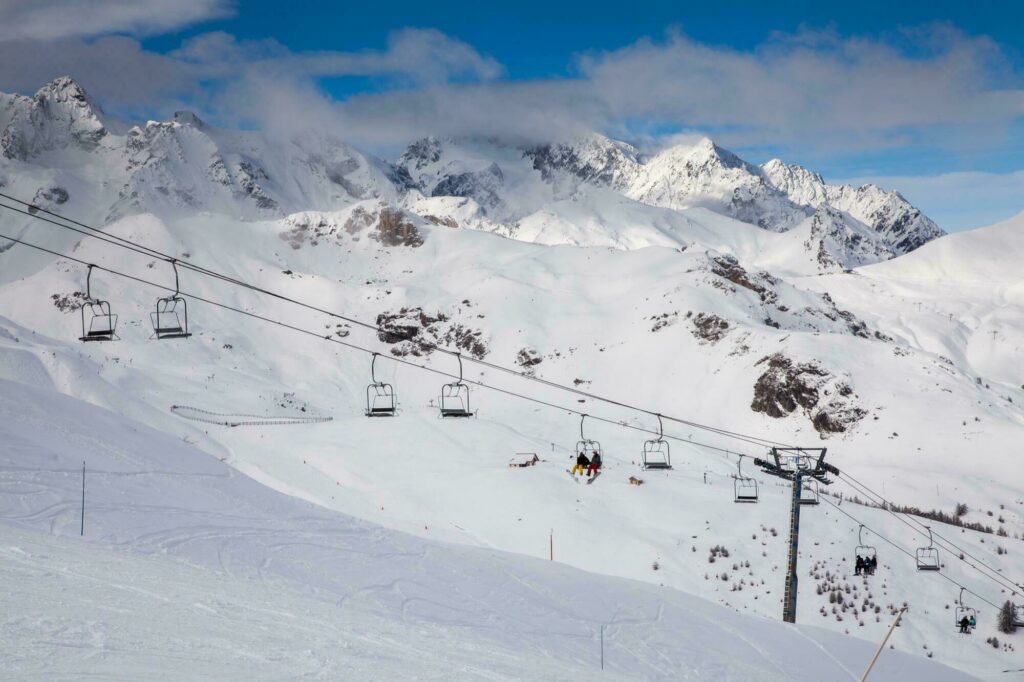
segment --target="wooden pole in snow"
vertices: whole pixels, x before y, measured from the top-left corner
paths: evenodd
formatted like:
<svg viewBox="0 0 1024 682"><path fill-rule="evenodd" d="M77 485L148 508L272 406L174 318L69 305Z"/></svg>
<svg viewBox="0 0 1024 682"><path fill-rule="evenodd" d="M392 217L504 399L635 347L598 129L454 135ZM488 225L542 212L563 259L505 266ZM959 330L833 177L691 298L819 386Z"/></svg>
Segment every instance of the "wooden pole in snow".
<svg viewBox="0 0 1024 682"><path fill-rule="evenodd" d="M865 682L868 676L884 648L895 627L897 626L900 621L902 616L906 609L906 607L902 607L896 615L896 617L879 646L863 675L860 679L860 682Z"/></svg>
<svg viewBox="0 0 1024 682"><path fill-rule="evenodd" d="M553 529L551 529L549 536L549 560L553 561Z"/></svg>
<svg viewBox="0 0 1024 682"><path fill-rule="evenodd" d="M85 480L86 464L83 460L82 477L82 492L81 513L81 517L80 536L84 536L84 525L85 503Z"/></svg>

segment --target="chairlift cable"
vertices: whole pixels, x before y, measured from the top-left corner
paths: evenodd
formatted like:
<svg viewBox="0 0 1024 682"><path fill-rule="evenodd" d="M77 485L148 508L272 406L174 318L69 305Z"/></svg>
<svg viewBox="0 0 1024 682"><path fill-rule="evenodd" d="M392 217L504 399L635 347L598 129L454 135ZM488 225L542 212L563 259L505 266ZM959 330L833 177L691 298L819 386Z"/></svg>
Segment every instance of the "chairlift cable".
<svg viewBox="0 0 1024 682"><path fill-rule="evenodd" d="M96 228L4 193L0 191L0 197L34 208L38 211L73 224L67 225L15 207L0 203L0 207L113 245L122 247L146 256L170 260L174 257L131 240L106 233ZM179 261L182 266L199 273L291 303L352 324L378 332L386 331L381 327L300 301L192 263ZM659 417L658 412L538 377L528 375L515 369L470 356L468 360L486 368L511 374L517 377L619 407ZM773 445L782 446L786 444L768 439L732 431L669 415L659 415L670 421L715 433L760 447ZM409 339L424 350L436 351L454 355L459 352L426 341ZM84 229L78 229L71 225L76 225Z"/></svg>
<svg viewBox="0 0 1024 682"><path fill-rule="evenodd" d="M881 534L826 498L822 498L835 509L846 516L852 521L886 542L907 556L911 559L916 561L916 556L900 545ZM999 607L995 604L977 593L958 582L943 572L939 571L936 574L988 604L998 611Z"/></svg>
<svg viewBox="0 0 1024 682"><path fill-rule="evenodd" d="M924 536L927 531L932 541L936 538L940 540L940 546L952 553L961 553L983 566L985 570L965 559L961 560L976 570L985 577L999 584L1002 588L1010 591L1013 595L1020 596L1024 593L1021 586L1008 578L983 560L931 529L912 515L901 512L897 512L892 509L893 503L844 472L840 472L839 476L855 491L875 498L881 502L880 508L886 511L906 525L916 533ZM924 529L915 528L911 522ZM867 500L878 504L876 500Z"/></svg>
<svg viewBox="0 0 1024 682"><path fill-rule="evenodd" d="M372 355L376 351L307 329L183 291L182 296L187 296L191 299L316 338ZM493 386L481 381L472 379L462 379L464 383L470 384L512 397L518 398L573 415L583 414L577 409L556 404L503 388ZM85 261L63 253L0 233L0 238L83 265L89 264ZM405 359L377 353L382 357L386 357L389 361L419 369L452 379L459 378L443 370L409 361ZM171 291L167 286L104 266L95 265L96 269L133 281L167 291ZM594 420L643 433L656 435L658 432L618 420L587 414ZM736 454L734 451L710 444L674 435L665 435L666 438L703 448L729 454Z"/></svg>

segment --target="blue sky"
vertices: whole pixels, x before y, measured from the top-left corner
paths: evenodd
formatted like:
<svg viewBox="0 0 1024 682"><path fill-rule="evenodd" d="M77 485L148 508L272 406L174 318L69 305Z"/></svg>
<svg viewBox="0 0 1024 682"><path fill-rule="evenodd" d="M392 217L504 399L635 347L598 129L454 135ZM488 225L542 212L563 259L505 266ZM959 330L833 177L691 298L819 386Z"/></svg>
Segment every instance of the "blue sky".
<svg viewBox="0 0 1024 682"><path fill-rule="evenodd" d="M1024 207L1024 3L988 2L738 2L596 2L438 3L290 3L214 0L97 0L91 3L37 0L0 6L0 23L10 28L0 39L0 90L31 91L58 74L71 73L111 111L127 116L166 116L175 108L190 107L219 124L270 128L331 126L359 145L386 156L421 134L498 134L539 139L597 130L653 150L704 133L756 163L775 156L813 168L831 179L879 179L900 190L947 228L958 229L1008 217Z"/></svg>

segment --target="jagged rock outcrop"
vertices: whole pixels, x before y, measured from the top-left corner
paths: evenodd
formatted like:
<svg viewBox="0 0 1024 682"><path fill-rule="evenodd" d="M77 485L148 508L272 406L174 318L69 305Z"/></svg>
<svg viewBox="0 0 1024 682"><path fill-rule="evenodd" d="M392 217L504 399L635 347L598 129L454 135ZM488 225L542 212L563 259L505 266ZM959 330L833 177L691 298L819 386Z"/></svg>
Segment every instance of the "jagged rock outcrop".
<svg viewBox="0 0 1024 682"><path fill-rule="evenodd" d="M798 411L807 416L822 438L852 429L868 412L856 403L856 397L847 377L836 376L815 361L795 362L780 352L760 359L756 364L764 370L755 382L751 410L777 419L786 417Z"/></svg>
<svg viewBox="0 0 1024 682"><path fill-rule="evenodd" d="M869 227L881 238L882 245L889 251L889 256L907 253L944 234L942 230L897 192L885 190L873 184L865 184L858 188L847 185L827 185L821 176L797 165L787 165L776 158L761 166L761 171L769 182L796 203L817 209L824 206L840 210Z"/></svg>
<svg viewBox="0 0 1024 682"><path fill-rule="evenodd" d="M30 97L15 95L4 95L0 102L0 153L4 158L25 161L42 152L73 146L83 150L93 150L109 132L101 119L102 110L88 97L83 89L70 77L62 77L56 79Z"/></svg>

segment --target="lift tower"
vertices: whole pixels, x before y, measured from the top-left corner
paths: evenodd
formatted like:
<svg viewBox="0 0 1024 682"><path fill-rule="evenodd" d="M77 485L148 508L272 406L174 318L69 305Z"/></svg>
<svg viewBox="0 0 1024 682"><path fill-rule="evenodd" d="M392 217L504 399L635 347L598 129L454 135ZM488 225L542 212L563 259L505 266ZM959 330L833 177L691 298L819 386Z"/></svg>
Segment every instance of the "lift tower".
<svg viewBox="0 0 1024 682"><path fill-rule="evenodd" d="M792 482L788 565L783 604L783 622L795 623L797 610L799 533L800 511L804 503L803 488L804 479L809 478L825 485L832 483L827 474L839 475L839 469L824 462L827 448L780 448L772 447L769 459L755 458L754 462L766 473Z"/></svg>

